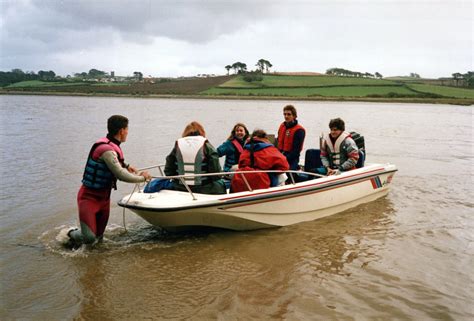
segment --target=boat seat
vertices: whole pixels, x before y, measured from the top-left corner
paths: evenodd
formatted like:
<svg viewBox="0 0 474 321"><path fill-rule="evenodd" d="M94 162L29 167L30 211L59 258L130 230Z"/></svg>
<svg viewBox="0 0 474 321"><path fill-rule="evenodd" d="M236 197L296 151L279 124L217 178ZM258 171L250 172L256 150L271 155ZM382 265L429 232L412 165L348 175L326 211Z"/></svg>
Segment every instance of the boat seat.
<svg viewBox="0 0 474 321"><path fill-rule="evenodd" d="M356 168L362 168L364 166L365 160L365 152L363 150L359 149L359 157L358 161L356 165Z"/></svg>
<svg viewBox="0 0 474 321"><path fill-rule="evenodd" d="M316 172L316 168L324 167L323 166L320 157L320 150L318 149L308 149L307 151L306 149L305 157L304 170L310 172Z"/></svg>

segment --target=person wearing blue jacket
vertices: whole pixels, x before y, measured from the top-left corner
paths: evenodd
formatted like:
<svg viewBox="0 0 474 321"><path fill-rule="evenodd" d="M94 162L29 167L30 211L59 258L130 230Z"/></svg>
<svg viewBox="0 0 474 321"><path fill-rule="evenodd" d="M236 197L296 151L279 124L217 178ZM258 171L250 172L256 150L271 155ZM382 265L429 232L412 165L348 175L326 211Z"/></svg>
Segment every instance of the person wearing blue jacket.
<svg viewBox="0 0 474 321"><path fill-rule="evenodd" d="M232 171L232 166L237 165L239 161L240 154L242 153L244 144L246 140L249 136L249 132L246 126L242 123L237 123L233 128L227 140L217 148L217 152L219 157L226 156L224 166L224 171L227 172Z"/></svg>

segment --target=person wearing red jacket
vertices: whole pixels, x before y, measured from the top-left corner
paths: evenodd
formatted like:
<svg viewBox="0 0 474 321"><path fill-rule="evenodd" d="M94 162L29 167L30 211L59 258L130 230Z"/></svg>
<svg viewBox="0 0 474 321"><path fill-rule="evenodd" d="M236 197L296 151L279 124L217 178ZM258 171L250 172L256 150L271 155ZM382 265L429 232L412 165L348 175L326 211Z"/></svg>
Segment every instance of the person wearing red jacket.
<svg viewBox="0 0 474 321"><path fill-rule="evenodd" d="M277 140L278 144L278 148L283 154L287 159L291 170L298 170L299 166L299 161L301 150L302 152L305 136L305 129L298 123L297 119L297 113L296 108L292 105L288 105L283 108L283 113L285 121L280 125L278 132L278 136Z"/></svg>
<svg viewBox="0 0 474 321"><path fill-rule="evenodd" d="M284 171L289 170L289 165L285 156L276 148L271 144L267 138L266 132L262 130L255 130L252 134L250 139L245 145L239 160L239 166L238 171L267 170L279 170ZM264 189L272 186L276 186L278 181L278 174L269 174L261 172L262 173L253 173L245 174L247 181L252 189ZM234 174L231 184L231 192L238 192L247 191L248 189L242 176L243 174Z"/></svg>

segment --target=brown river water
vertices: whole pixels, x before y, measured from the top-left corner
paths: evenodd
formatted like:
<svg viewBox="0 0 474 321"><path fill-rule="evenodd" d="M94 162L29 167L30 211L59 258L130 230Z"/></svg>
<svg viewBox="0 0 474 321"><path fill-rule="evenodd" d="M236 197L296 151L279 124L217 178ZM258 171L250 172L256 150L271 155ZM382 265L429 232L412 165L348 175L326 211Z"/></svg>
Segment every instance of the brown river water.
<svg viewBox="0 0 474 321"><path fill-rule="evenodd" d="M474 320L473 108L443 105L330 102L202 100L18 96L0 96L1 178L0 211L0 320L350 320ZM205 231L170 234L153 227L129 211L125 211L126 231L123 226L122 210L115 202L132 191L134 185L121 183L113 195L111 216L103 244L74 251L65 249L56 239L60 229L77 225L76 198L86 157L93 142L106 133L106 118L113 114L125 114L130 120L128 141L122 145L126 160L139 167L161 164L188 121L198 120L205 126L210 141L216 146L224 141L234 123L245 122L251 130L258 127L275 134L282 119L282 106L294 102L301 123L308 130L304 148L317 147L319 133L326 131L330 118L341 117L346 121L346 128L365 135L369 162L394 163L399 167L388 196L324 219L281 228L247 232Z"/></svg>

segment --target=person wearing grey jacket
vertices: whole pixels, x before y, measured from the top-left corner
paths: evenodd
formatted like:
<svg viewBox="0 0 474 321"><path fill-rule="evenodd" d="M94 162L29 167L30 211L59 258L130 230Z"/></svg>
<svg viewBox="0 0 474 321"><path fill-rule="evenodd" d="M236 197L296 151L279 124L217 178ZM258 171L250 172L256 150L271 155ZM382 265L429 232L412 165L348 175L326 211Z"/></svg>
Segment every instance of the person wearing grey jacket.
<svg viewBox="0 0 474 321"><path fill-rule="evenodd" d="M321 153L320 155L322 163L326 170L328 175L333 175L343 171L347 171L355 168L359 158L359 153L358 148L355 142L351 137L350 133L345 132L345 123L341 118L332 119L329 123L330 133L323 136L321 140Z"/></svg>

